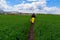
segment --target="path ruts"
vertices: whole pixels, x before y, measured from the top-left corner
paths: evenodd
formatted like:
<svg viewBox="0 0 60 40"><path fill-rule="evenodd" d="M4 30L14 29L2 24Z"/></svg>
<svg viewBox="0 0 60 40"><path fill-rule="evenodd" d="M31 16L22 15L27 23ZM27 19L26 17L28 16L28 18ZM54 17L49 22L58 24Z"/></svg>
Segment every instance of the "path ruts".
<svg viewBox="0 0 60 40"><path fill-rule="evenodd" d="M33 31L34 24L31 24L28 37L28 40L34 40L34 29Z"/></svg>

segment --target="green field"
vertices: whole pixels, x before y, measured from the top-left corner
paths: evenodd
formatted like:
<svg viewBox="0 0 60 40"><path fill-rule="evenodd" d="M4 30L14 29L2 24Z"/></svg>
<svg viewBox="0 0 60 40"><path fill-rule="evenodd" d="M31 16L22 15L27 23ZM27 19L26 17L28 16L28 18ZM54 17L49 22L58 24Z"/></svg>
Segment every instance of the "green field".
<svg viewBox="0 0 60 40"><path fill-rule="evenodd" d="M29 24L30 16L26 16L20 15L21 16L17 15L0 15L0 40L16 40L16 36L17 37L21 40L27 40L28 34L30 23Z"/></svg>
<svg viewBox="0 0 60 40"><path fill-rule="evenodd" d="M36 19L35 28L34 26L35 34L35 40L60 40L60 16L58 15L51 15L47 14L49 15L38 15Z"/></svg>
<svg viewBox="0 0 60 40"><path fill-rule="evenodd" d="M28 39L28 34L30 26L30 17L31 19L30 15L0 15L0 40L16 40L16 36L17 37L21 40L28 40L27 37ZM58 15L51 15L47 14L49 15L36 15L36 18L34 28L34 38L35 36L34 40L60 40L60 16Z"/></svg>

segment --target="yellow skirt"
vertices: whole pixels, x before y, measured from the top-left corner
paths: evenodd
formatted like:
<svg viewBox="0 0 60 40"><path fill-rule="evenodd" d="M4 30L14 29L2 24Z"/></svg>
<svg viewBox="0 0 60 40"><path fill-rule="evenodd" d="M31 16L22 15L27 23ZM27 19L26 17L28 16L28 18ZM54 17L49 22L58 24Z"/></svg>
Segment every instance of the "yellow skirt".
<svg viewBox="0 0 60 40"><path fill-rule="evenodd" d="M35 22L35 18L33 16L32 18L32 23L34 23Z"/></svg>

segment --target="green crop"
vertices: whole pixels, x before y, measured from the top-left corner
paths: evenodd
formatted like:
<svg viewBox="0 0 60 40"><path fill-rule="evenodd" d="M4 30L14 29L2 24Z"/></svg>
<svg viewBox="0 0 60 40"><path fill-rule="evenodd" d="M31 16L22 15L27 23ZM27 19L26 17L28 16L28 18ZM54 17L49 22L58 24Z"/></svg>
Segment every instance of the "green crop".
<svg viewBox="0 0 60 40"><path fill-rule="evenodd" d="M30 21L31 15L0 15L0 40L16 40L16 38L19 38L21 40L28 40L28 35L31 23L30 25ZM49 15L43 14L39 14L41 15L36 15L34 27L34 40L60 40L60 15L53 15L47 14Z"/></svg>
<svg viewBox="0 0 60 40"><path fill-rule="evenodd" d="M45 15L41 14L43 15L37 15L35 24L34 28L35 32L34 30L35 34L34 33L35 36L35 40L60 40L60 15Z"/></svg>
<svg viewBox="0 0 60 40"><path fill-rule="evenodd" d="M19 38L21 40L27 40L28 36L29 28L30 24L29 21L30 23L29 19L30 21L30 16L24 15L26 16L22 15L18 16L20 15L0 15L0 40L16 40L16 38Z"/></svg>

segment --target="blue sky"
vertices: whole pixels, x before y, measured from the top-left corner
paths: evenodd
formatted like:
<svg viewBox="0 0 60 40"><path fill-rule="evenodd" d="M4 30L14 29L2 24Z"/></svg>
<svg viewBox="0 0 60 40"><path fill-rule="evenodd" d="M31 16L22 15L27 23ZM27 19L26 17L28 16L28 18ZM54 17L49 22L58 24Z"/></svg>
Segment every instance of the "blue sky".
<svg viewBox="0 0 60 40"><path fill-rule="evenodd" d="M53 6L60 7L59 3L60 5L60 0L46 0L47 4L45 4L49 7ZM27 1L28 0L22 0L24 1L20 0L6 0L8 4L12 6L18 4L23 3L21 2L25 1L25 3L32 3Z"/></svg>
<svg viewBox="0 0 60 40"><path fill-rule="evenodd" d="M26 2L24 3L31 3L26 0L7 0L6 0L8 4L12 6L15 5L20 4L24 1Z"/></svg>
<svg viewBox="0 0 60 40"><path fill-rule="evenodd" d="M6 0L8 4L12 6L18 4L22 3L21 2L20 0Z"/></svg>
<svg viewBox="0 0 60 40"><path fill-rule="evenodd" d="M5 11L13 11L24 12L28 12L31 13L29 12L33 13L31 12L38 13L53 13L58 14L56 13L60 14L60 0L0 0L0 9L3 9Z"/></svg>
<svg viewBox="0 0 60 40"><path fill-rule="evenodd" d="M52 6L60 7L60 0L47 0L47 6L51 7Z"/></svg>

